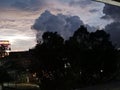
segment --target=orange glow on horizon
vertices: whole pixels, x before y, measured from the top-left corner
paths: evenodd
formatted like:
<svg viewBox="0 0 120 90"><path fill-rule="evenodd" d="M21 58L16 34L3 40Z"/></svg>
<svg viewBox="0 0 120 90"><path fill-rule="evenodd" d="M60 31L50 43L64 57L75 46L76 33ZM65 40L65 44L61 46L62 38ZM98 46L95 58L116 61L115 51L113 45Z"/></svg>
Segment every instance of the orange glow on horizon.
<svg viewBox="0 0 120 90"><path fill-rule="evenodd" d="M10 45L10 44L9 40L0 40L0 45Z"/></svg>

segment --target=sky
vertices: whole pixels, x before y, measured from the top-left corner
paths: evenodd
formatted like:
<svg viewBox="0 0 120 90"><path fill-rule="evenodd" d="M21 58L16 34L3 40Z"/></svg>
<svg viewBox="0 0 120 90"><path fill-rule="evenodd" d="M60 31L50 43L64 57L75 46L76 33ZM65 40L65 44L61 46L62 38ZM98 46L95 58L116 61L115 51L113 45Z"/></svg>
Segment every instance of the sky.
<svg viewBox="0 0 120 90"><path fill-rule="evenodd" d="M120 20L120 13L117 11L120 11L120 8L118 7L105 4L91 0L0 0L0 40L9 40L11 44L11 47L12 51L19 51L28 50L36 45L36 41L37 39L41 39L43 32L47 31L51 31L55 32L56 31L62 36L66 39L68 39L73 33L76 29L80 27L80 25L85 25L91 33L97 29L101 29L105 28L108 33L113 34L111 40L112 40L119 45L120 41L118 37L120 37L119 33L120 33L119 28L120 30L120 23L119 18ZM116 34L116 32L118 36L117 38Z"/></svg>

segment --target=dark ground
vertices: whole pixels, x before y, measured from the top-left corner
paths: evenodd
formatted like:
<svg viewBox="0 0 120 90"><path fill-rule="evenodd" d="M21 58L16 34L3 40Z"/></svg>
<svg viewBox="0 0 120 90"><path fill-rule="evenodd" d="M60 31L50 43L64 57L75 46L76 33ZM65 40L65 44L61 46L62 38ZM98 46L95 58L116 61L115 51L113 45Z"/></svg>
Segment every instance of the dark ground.
<svg viewBox="0 0 120 90"><path fill-rule="evenodd" d="M7 88L7 87L2 90L41 90L39 89L34 88L30 89L31 88L27 89L20 88L22 89L11 88Z"/></svg>
<svg viewBox="0 0 120 90"><path fill-rule="evenodd" d="M104 84L92 86L84 88L78 89L76 90L120 90L120 81L116 82L112 82Z"/></svg>

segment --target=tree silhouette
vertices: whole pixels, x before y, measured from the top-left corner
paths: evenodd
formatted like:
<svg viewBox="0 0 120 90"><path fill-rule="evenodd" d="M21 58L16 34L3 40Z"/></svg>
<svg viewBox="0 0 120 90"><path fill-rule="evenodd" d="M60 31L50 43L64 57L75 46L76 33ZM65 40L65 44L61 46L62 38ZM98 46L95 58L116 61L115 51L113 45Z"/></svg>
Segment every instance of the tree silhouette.
<svg viewBox="0 0 120 90"><path fill-rule="evenodd" d="M48 86L48 87L45 88L52 88L52 85L53 85L56 83L52 84L53 81L57 80L55 79L58 78L62 77L64 69L64 62L62 58L63 58L63 48L64 40L60 35L55 32L56 33L50 32L45 32L42 37L43 41L41 44L37 44L37 46L36 46L34 51L35 53L36 61L32 63L35 63L36 71L39 70L40 70L38 74L39 74L39 77L44 77L42 78L43 84L44 84ZM49 83L47 82L51 82L51 83Z"/></svg>
<svg viewBox="0 0 120 90"><path fill-rule="evenodd" d="M7 82L9 82L11 79L12 81L12 79L7 72L6 69L5 69L2 67L0 67L0 83Z"/></svg>
<svg viewBox="0 0 120 90"><path fill-rule="evenodd" d="M43 40L42 43L38 43L33 51L32 51L34 56L33 61L34 59L32 66L33 71L34 71L38 72L38 76L41 78L44 89L63 89L79 88L81 84L81 86L85 85L94 84L100 82L105 78L109 78L116 71L117 61L116 54L117 56L117 51L109 39L110 35L108 34L103 30L98 30L95 32L88 32L86 27L82 26L79 29L74 32L73 36L68 39L69 40L65 40L56 32L45 32L42 37Z"/></svg>
<svg viewBox="0 0 120 90"><path fill-rule="evenodd" d="M0 58L5 56L6 50L5 52L6 49L4 45L0 45Z"/></svg>
<svg viewBox="0 0 120 90"><path fill-rule="evenodd" d="M95 67L97 67L99 71L101 70L105 70L105 72L103 73L110 72L108 73L113 72L115 70L115 66L112 65L115 65L116 63L115 59L116 61L115 57L116 58L115 54L116 56L116 51L114 47L109 39L109 34L108 34L103 30L97 30L96 32L92 33L91 32L90 39L92 50L94 52L93 56L94 55L92 60L94 60L92 61L96 64ZM114 69L113 71L113 66L114 68ZM106 75L108 75L107 73Z"/></svg>

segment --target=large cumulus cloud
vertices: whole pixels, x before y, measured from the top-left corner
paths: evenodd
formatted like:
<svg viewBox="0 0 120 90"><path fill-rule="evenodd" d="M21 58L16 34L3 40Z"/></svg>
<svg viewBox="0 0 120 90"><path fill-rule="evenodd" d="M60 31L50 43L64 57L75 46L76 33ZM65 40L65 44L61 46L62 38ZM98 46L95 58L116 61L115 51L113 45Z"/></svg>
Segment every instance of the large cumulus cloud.
<svg viewBox="0 0 120 90"><path fill-rule="evenodd" d="M7 8L8 8L7 5L9 5L10 6L9 11L12 10L10 11L14 10L14 11L19 9L19 10L28 12L26 11L28 10L29 12L29 10L36 13L39 12L43 12L44 10L48 10L55 13L55 14L59 13L63 13L65 15L76 15L82 18L80 19L84 21L84 23L89 24L92 26L96 26L101 25L102 28L104 26L103 23L108 23L106 22L105 21L100 19L101 16L103 16L102 10L104 5L100 3L94 2L91 0L0 0L0 8L2 4L4 6ZM16 12L15 14L17 14ZM96 22L97 20L97 24Z"/></svg>
<svg viewBox="0 0 120 90"><path fill-rule="evenodd" d="M39 32L43 31L42 32L48 31L57 32L66 39L73 34L73 32L79 28L81 26L79 25L84 25L83 21L81 20L80 19L78 16L69 16L60 14L54 15L48 11L45 11L37 20L36 18L35 24L31 27L34 29L38 31ZM86 25L88 28L94 31L94 28L89 26L90 25Z"/></svg>

